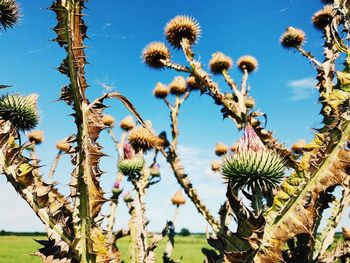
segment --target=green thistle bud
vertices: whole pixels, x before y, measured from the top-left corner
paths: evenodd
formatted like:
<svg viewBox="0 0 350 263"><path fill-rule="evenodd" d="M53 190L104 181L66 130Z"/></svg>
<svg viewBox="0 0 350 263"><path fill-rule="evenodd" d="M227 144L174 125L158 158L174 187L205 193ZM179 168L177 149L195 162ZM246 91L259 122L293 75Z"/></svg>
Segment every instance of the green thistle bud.
<svg viewBox="0 0 350 263"><path fill-rule="evenodd" d="M145 161L143 157L141 156L135 156L134 158L130 159L123 159L119 161L118 166L118 170L123 174L126 176L132 176L141 172L145 163Z"/></svg>
<svg viewBox="0 0 350 263"><path fill-rule="evenodd" d="M17 129L22 131L29 130L33 128L38 124L39 118L36 105L37 95L34 94L26 97L16 94L14 95L3 95L0 99L0 118L5 121L10 121L13 126Z"/></svg>
<svg viewBox="0 0 350 263"><path fill-rule="evenodd" d="M283 177L285 165L285 161L277 153L266 148L251 126L247 125L245 129L243 137L237 142L237 149L235 153L227 156L223 159L221 167L221 174L228 179L230 186L236 189L242 189L246 188L250 190L268 191L276 187L280 182Z"/></svg>
<svg viewBox="0 0 350 263"><path fill-rule="evenodd" d="M267 191L276 187L280 182L283 177L285 164L284 160L275 152L267 151L261 151L257 152L251 151L246 152L240 152L226 158L223 162L221 168L221 174L229 180L229 182L233 188L238 189L248 188L249 190L256 189Z"/></svg>

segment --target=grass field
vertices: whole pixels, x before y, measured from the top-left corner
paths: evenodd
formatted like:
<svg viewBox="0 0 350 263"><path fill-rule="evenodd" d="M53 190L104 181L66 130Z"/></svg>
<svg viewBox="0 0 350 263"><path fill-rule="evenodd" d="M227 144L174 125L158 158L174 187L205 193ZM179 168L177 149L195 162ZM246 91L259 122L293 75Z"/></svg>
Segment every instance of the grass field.
<svg viewBox="0 0 350 263"><path fill-rule="evenodd" d="M42 239L45 237L16 236L0 236L0 263L39 263L41 262L39 258L29 255L35 251L41 246L33 240L36 239ZM203 262L204 257L201 252L201 247L209 247L206 242L204 235L196 235L194 236L185 237L177 236L176 238L175 245L175 249L173 252L173 258L177 259L182 256L182 263L192 263ZM129 263L128 256L128 238L122 238L118 244L122 252L124 261ZM167 241L165 239L156 250L157 262L162 262L161 258Z"/></svg>

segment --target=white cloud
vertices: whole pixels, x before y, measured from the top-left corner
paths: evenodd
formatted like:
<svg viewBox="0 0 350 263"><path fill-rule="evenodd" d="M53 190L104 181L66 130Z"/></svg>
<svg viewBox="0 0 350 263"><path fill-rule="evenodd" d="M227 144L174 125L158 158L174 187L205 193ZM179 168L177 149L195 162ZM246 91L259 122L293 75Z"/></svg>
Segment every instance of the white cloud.
<svg viewBox="0 0 350 263"><path fill-rule="evenodd" d="M316 86L317 82L313 77L309 77L305 78L289 81L287 85L291 88L291 90L292 96L289 98L294 101L303 100L308 98L312 96L316 90Z"/></svg>

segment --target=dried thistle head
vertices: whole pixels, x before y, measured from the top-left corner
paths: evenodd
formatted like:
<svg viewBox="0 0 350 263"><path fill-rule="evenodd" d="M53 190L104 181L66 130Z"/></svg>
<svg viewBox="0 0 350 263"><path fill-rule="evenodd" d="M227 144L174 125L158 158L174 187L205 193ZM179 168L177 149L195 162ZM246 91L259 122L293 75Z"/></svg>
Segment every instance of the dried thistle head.
<svg viewBox="0 0 350 263"><path fill-rule="evenodd" d="M215 74L221 74L223 70L227 70L231 68L233 64L233 62L231 58L221 52L216 52L212 54L212 57L210 61L209 62L209 67L212 73Z"/></svg>
<svg viewBox="0 0 350 263"><path fill-rule="evenodd" d="M20 15L20 10L19 6L16 2L15 0L1 0L0 3L0 29L3 30L8 30L6 29L11 28L19 21Z"/></svg>
<svg viewBox="0 0 350 263"><path fill-rule="evenodd" d="M104 115L103 115L102 119L102 123L106 126L113 127L115 123L115 121L114 117L113 117L110 115L106 115L108 114Z"/></svg>
<svg viewBox="0 0 350 263"><path fill-rule="evenodd" d="M155 87L153 91L154 96L157 98L162 99L166 98L169 93L169 89L163 84L159 82L158 82Z"/></svg>
<svg viewBox="0 0 350 263"><path fill-rule="evenodd" d="M69 143L64 140L57 142L56 147L59 151L68 152L69 152L69 151L71 147Z"/></svg>
<svg viewBox="0 0 350 263"><path fill-rule="evenodd" d="M171 45L175 48L180 49L181 47L181 43L182 39L186 39L190 45L195 44L198 39L200 35L201 31L199 23L193 18L188 16L181 15L175 17L169 21L166 25L164 30L166 38Z"/></svg>
<svg viewBox="0 0 350 263"><path fill-rule="evenodd" d="M40 130L35 130L37 131L33 131L27 134L28 138L28 139L31 143L38 144L42 143L44 139L44 132Z"/></svg>
<svg viewBox="0 0 350 263"><path fill-rule="evenodd" d="M300 29L299 29L292 27L288 27L284 33L282 35L280 39L280 41L283 47L288 48L295 48L299 47L304 44L305 40L305 32Z"/></svg>
<svg viewBox="0 0 350 263"><path fill-rule="evenodd" d="M126 117L120 122L120 128L126 131L128 131L134 128L136 125L132 117L130 115Z"/></svg>
<svg viewBox="0 0 350 263"><path fill-rule="evenodd" d="M185 198L181 190L178 190L173 196L171 199L173 205L179 206L185 204L186 202Z"/></svg>
<svg viewBox="0 0 350 263"><path fill-rule="evenodd" d="M245 129L243 137L237 142L237 149L235 153L225 157L221 166L221 174L225 177L232 188L237 189L242 189L246 188L253 191L255 190L268 191L276 187L280 182L283 177L285 166L285 161L275 151L267 150L251 126L247 125Z"/></svg>
<svg viewBox="0 0 350 263"><path fill-rule="evenodd" d="M174 95L179 95L177 96L184 94L186 92L187 86L185 79L181 76L178 76L174 78L172 82L168 85L170 93Z"/></svg>
<svg viewBox="0 0 350 263"><path fill-rule="evenodd" d="M238 59L237 64L238 67L243 73L246 69L248 73L252 72L256 70L258 66L258 61L253 56L245 55L247 56L243 56Z"/></svg>
<svg viewBox="0 0 350 263"><path fill-rule="evenodd" d="M140 128L134 128L130 133L129 138L128 138L131 145L137 152L141 150L146 151L152 148L156 145L157 139L149 130L143 127L138 127Z"/></svg>
<svg viewBox="0 0 350 263"><path fill-rule="evenodd" d="M14 95L3 95L0 99L0 119L6 121L10 121L13 126L17 129L23 131L29 130L33 128L38 124L39 120L39 116L37 110L37 94L32 94L26 97L16 94Z"/></svg>
<svg viewBox="0 0 350 263"><path fill-rule="evenodd" d="M228 146L223 143L217 143L215 149L215 153L217 156L221 156L226 154L227 153L229 149Z"/></svg>
<svg viewBox="0 0 350 263"><path fill-rule="evenodd" d="M221 162L219 161L213 161L211 164L211 168L213 172L217 172L220 171L221 167Z"/></svg>
<svg viewBox="0 0 350 263"><path fill-rule="evenodd" d="M201 88L201 85L200 84L194 76L190 75L190 76L186 78L186 82L188 87L192 90L197 90Z"/></svg>
<svg viewBox="0 0 350 263"><path fill-rule="evenodd" d="M331 24L333 17L332 11L333 9L331 5L325 5L323 9L318 11L314 14L312 18L312 22L315 27L316 28L320 30L324 30L325 27Z"/></svg>
<svg viewBox="0 0 350 263"><path fill-rule="evenodd" d="M144 48L142 52L142 56L144 63L153 69L160 69L164 68L164 64L162 60L166 61L170 60L171 56L169 49L167 47L164 43L160 42L151 42Z"/></svg>

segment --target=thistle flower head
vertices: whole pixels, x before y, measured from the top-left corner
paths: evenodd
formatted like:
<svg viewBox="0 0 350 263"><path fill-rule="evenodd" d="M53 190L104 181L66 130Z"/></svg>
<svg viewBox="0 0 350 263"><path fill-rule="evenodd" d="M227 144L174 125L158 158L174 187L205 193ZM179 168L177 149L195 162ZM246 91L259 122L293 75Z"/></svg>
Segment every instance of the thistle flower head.
<svg viewBox="0 0 350 263"><path fill-rule="evenodd" d="M12 28L18 21L20 17L20 10L19 5L14 1L16 0L0 0L0 30L7 30L8 28Z"/></svg>
<svg viewBox="0 0 350 263"><path fill-rule="evenodd" d="M31 143L38 144L42 143L44 139L44 132L40 130L38 130L30 132L27 136L28 136L28 139Z"/></svg>
<svg viewBox="0 0 350 263"><path fill-rule="evenodd" d="M133 201L133 199L132 195L128 192L124 194L123 199L125 203L129 203Z"/></svg>
<svg viewBox="0 0 350 263"><path fill-rule="evenodd" d="M123 147L123 151L124 159L131 159L135 156L135 152L130 143L126 142Z"/></svg>
<svg viewBox="0 0 350 263"><path fill-rule="evenodd" d="M171 45L175 48L180 49L181 47L181 43L182 39L186 39L190 45L195 44L198 39L201 33L200 25L194 18L187 16L181 15L175 17L169 21L166 25L164 30L166 38Z"/></svg>
<svg viewBox="0 0 350 263"><path fill-rule="evenodd" d="M256 70L258 66L258 61L253 56L245 55L247 56L243 56L238 59L237 64L238 67L243 73L246 69L248 73L252 72Z"/></svg>
<svg viewBox="0 0 350 263"><path fill-rule="evenodd" d="M215 149L215 153L217 156L221 156L226 154L227 153L229 149L228 146L222 143L217 143Z"/></svg>
<svg viewBox="0 0 350 263"><path fill-rule="evenodd" d="M136 124L135 123L132 117L130 115L126 117L120 122L120 128L126 131L128 131L134 128Z"/></svg>
<svg viewBox="0 0 350 263"><path fill-rule="evenodd" d="M215 52L212 56L211 60L209 62L209 67L212 73L215 74L221 74L223 70L227 70L231 68L233 64L233 63L232 59L221 52Z"/></svg>
<svg viewBox="0 0 350 263"><path fill-rule="evenodd" d="M246 97L245 103L245 107L246 105L247 109L251 109L255 107L255 102L253 98L254 97L248 97L247 99Z"/></svg>
<svg viewBox="0 0 350 263"><path fill-rule="evenodd" d="M158 82L155 87L153 91L154 96L157 98L162 99L166 98L169 93L169 89L163 84L159 82Z"/></svg>
<svg viewBox="0 0 350 263"><path fill-rule="evenodd" d="M118 198L122 192L124 190L120 187L120 183L119 181L115 181L112 188L112 195L113 193L112 199L118 199Z"/></svg>
<svg viewBox="0 0 350 263"><path fill-rule="evenodd" d="M115 122L115 119L110 115L104 115L102 118L102 123L106 126L113 127Z"/></svg>
<svg viewBox="0 0 350 263"><path fill-rule="evenodd" d="M170 52L166 45L164 43L160 42L152 42L146 46L143 50L142 52L142 56L144 63L153 69L160 69L164 68L164 64L162 60L166 61L170 60L171 56Z"/></svg>
<svg viewBox="0 0 350 263"><path fill-rule="evenodd" d="M6 121L10 121L13 126L19 130L24 131L29 130L33 128L38 124L39 120L39 116L37 110L37 95L33 94L26 97L16 94L14 95L3 95L0 99L0 119Z"/></svg>
<svg viewBox="0 0 350 263"><path fill-rule="evenodd" d="M171 199L173 205L179 206L185 204L186 202L185 198L181 190L178 190L173 196Z"/></svg>
<svg viewBox="0 0 350 263"><path fill-rule="evenodd" d="M316 28L320 30L324 30L325 27L331 23L333 16L332 12L333 10L331 5L325 5L323 9L315 13L312 18L312 22L315 27Z"/></svg>
<svg viewBox="0 0 350 263"><path fill-rule="evenodd" d="M237 142L237 149L235 153L227 156L224 159L221 166L221 173L228 181L231 187L235 189L242 189L246 188L249 190L269 191L277 186L281 180L283 176L285 165L285 161L275 151L267 150L251 126L247 125L245 129L243 137Z"/></svg>
<svg viewBox="0 0 350 263"><path fill-rule="evenodd" d="M284 33L282 35L280 39L280 41L283 47L288 48L295 48L299 47L304 44L305 38L305 32L300 29L299 29L292 27L288 27Z"/></svg>
<svg viewBox="0 0 350 263"><path fill-rule="evenodd" d="M129 137L129 141L131 145L137 152L141 150L146 151L152 148L156 145L157 139L157 137L152 134L149 130L143 127L138 127L140 128L136 128L131 131Z"/></svg>
<svg viewBox="0 0 350 263"><path fill-rule="evenodd" d="M170 93L174 95L179 95L177 96L184 94L186 92L187 86L185 79L181 76L178 76L173 79L173 81L168 85L169 87Z"/></svg>
<svg viewBox="0 0 350 263"><path fill-rule="evenodd" d="M160 165L157 163L153 164L150 168L150 175L154 177L159 177L161 174L160 169Z"/></svg>

